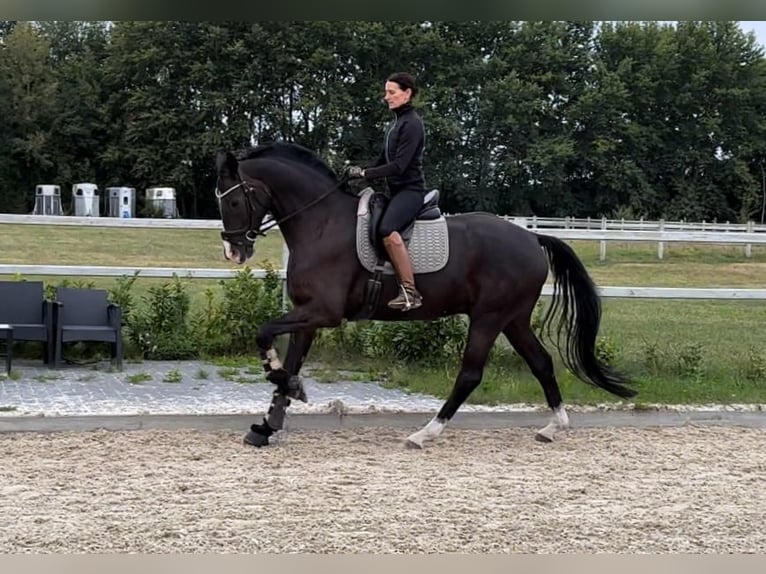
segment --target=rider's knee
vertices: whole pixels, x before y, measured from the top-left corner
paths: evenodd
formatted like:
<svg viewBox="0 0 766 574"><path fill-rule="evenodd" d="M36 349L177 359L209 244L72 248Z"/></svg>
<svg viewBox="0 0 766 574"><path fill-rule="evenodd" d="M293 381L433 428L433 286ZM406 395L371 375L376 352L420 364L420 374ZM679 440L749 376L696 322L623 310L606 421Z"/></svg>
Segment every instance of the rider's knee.
<svg viewBox="0 0 766 574"><path fill-rule="evenodd" d="M399 232L395 230L388 233L382 233L384 243L386 243L394 245L398 245L403 244L403 241Z"/></svg>

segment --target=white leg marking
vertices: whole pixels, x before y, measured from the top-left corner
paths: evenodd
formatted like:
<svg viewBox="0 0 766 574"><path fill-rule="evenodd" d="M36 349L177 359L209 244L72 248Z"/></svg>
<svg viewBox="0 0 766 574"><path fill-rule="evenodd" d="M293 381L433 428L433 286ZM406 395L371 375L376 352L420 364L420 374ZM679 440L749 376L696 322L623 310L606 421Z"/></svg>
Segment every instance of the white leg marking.
<svg viewBox="0 0 766 574"><path fill-rule="evenodd" d="M266 356L269 362L269 365L272 370L278 370L282 368L282 364L278 357L278 352L272 347L267 351Z"/></svg>
<svg viewBox="0 0 766 574"><path fill-rule="evenodd" d="M408 446L413 446L419 448L423 448L424 441L433 439L440 435L446 425L446 423L438 421L435 416L424 428L414 433L407 438L407 442Z"/></svg>
<svg viewBox="0 0 766 574"><path fill-rule="evenodd" d="M537 433L538 439L549 442L553 440L554 436L557 431L564 430L569 427L569 421L568 416L564 407L561 404L558 408L554 409L550 422L542 429Z"/></svg>

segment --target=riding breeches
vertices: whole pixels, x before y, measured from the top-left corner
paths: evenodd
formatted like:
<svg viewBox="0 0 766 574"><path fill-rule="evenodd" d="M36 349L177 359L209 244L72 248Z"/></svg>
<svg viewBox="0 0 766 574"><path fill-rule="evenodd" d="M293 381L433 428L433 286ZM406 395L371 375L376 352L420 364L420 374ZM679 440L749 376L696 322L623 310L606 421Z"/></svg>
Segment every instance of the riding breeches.
<svg viewBox="0 0 766 574"><path fill-rule="evenodd" d="M401 232L413 221L423 205L424 193L420 191L405 189L396 193L391 199L381 220L378 231L381 237L386 237L395 231Z"/></svg>

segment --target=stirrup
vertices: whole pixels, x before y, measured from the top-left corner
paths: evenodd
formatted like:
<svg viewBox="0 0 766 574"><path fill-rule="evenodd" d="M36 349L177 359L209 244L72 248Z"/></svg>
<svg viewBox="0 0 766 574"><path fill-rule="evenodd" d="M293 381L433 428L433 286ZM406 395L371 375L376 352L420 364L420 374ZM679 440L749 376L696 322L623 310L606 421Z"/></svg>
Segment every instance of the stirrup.
<svg viewBox="0 0 766 574"><path fill-rule="evenodd" d="M422 306L422 297L414 287L412 288L412 292L410 292L402 285L400 285L400 294L392 300L387 303L390 308L405 311L418 308Z"/></svg>

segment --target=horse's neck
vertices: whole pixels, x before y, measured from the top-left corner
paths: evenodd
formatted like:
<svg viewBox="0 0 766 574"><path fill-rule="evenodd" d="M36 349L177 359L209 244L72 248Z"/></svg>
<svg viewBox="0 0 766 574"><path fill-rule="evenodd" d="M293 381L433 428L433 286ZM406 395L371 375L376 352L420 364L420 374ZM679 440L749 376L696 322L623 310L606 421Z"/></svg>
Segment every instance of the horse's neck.
<svg viewBox="0 0 766 574"><path fill-rule="evenodd" d="M357 202L353 196L343 193L336 182L325 176L314 173L302 166L288 167L285 163L268 158L258 158L249 167L250 174L263 180L271 191L273 204L272 209L284 238L290 248L302 241L314 241L323 236L326 230L332 234L331 226L353 227Z"/></svg>
<svg viewBox="0 0 766 574"><path fill-rule="evenodd" d="M317 186L318 192L298 194L292 193L279 196L285 198L289 195L289 199L280 205L278 219L285 219L280 225L280 229L285 240L291 249L300 242L305 241L313 242L318 241L327 233L333 234L333 226L340 229L353 228L354 224L357 202L353 196L344 193L333 184L329 186ZM321 233L316 232L321 229Z"/></svg>

